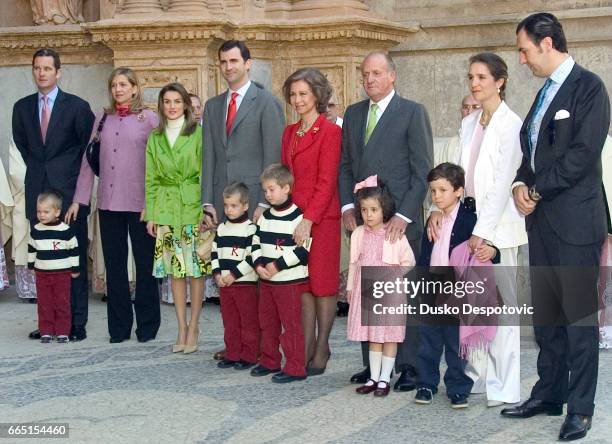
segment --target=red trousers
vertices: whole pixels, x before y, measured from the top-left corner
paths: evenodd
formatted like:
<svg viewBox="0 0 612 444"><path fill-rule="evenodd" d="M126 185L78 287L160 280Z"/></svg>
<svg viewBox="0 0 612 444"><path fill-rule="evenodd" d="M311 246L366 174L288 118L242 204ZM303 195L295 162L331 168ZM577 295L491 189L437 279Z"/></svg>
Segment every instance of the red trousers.
<svg viewBox="0 0 612 444"><path fill-rule="evenodd" d="M258 358L260 337L259 330L257 285L240 285L235 283L228 287L220 287L220 293L221 313L224 327L225 359L236 361L242 360L251 363L256 363Z"/></svg>
<svg viewBox="0 0 612 444"><path fill-rule="evenodd" d="M43 272L35 271L35 278L38 303L38 326L41 335L69 335L71 328L71 299L70 295L71 285L71 272Z"/></svg>
<svg viewBox="0 0 612 444"><path fill-rule="evenodd" d="M279 350L279 343L282 348L285 358L285 365L282 371L288 375L297 376L305 376L305 342L301 321L301 295L309 290L308 284L274 285L260 282L259 317L262 339L262 352L259 364L267 368L272 369L280 368L282 356Z"/></svg>

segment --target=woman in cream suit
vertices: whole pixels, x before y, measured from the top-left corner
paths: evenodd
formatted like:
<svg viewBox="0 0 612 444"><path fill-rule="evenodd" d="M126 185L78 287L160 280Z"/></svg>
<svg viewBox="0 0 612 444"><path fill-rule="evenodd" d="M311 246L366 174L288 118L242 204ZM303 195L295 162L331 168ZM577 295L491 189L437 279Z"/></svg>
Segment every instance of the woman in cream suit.
<svg viewBox="0 0 612 444"><path fill-rule="evenodd" d="M497 55L490 53L482 53L471 57L468 78L469 87L473 96L481 105L481 109L463 118L460 134L460 145L455 162L466 170L465 196L475 198L477 219L469 245L477 255L479 246L484 242L492 243L500 250L501 259L495 274L497 286L506 305L517 305L517 292L516 271L519 246L527 243L527 236L523 217L518 213L511 196L511 185L522 159L519 137L522 121L503 101L508 76L506 63ZM517 319L511 325L498 327L493 341L489 346L486 356L478 352L471 354L466 372L475 382L472 393L486 392L489 407L498 406L504 403L517 403L520 399L520 327ZM437 216L432 216L428 224L428 235L435 237Z"/></svg>

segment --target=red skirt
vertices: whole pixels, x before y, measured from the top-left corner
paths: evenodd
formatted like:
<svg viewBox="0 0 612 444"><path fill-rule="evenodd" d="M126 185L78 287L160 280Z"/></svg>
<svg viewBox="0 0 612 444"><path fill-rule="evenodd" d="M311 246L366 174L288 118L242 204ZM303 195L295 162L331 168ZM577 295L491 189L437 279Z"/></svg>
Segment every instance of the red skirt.
<svg viewBox="0 0 612 444"><path fill-rule="evenodd" d="M339 285L340 261L340 219L323 219L320 224L313 224L311 231L312 242L308 260L309 279L310 283L311 291L316 297L337 296Z"/></svg>

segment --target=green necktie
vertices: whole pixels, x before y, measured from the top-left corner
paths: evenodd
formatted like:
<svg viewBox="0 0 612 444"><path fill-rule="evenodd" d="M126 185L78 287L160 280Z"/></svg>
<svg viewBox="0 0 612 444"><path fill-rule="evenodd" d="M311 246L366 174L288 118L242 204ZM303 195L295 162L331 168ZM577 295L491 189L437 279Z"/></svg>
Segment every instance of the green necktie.
<svg viewBox="0 0 612 444"><path fill-rule="evenodd" d="M366 130L364 144L367 144L376 126L377 122L377 115L378 105L374 102L370 107L368 115L367 125Z"/></svg>

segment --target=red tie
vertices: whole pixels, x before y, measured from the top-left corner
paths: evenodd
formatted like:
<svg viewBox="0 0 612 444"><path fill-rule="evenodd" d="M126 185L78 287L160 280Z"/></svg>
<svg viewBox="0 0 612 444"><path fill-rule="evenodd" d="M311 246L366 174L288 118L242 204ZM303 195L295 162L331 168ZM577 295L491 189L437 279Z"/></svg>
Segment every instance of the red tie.
<svg viewBox="0 0 612 444"><path fill-rule="evenodd" d="M41 115L41 121L40 121L42 140L45 144L46 135L48 127L49 122L49 118L48 101L48 97L49 96L45 95L41 98L43 99L43 103Z"/></svg>
<svg viewBox="0 0 612 444"><path fill-rule="evenodd" d="M236 103L236 98L240 95L236 92L233 92L231 96L231 100L230 100L227 113L226 126L226 132L228 136L230 135L237 110Z"/></svg>

